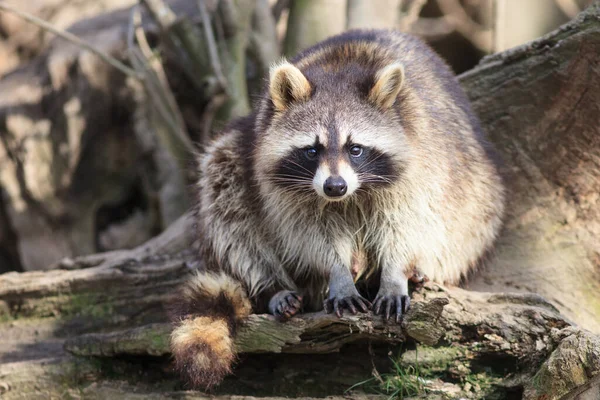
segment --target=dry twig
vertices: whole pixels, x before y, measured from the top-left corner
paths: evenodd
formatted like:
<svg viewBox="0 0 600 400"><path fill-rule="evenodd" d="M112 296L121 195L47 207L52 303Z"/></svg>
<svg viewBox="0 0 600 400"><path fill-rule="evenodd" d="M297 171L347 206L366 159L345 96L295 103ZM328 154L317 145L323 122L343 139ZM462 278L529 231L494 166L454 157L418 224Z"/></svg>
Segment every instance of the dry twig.
<svg viewBox="0 0 600 400"><path fill-rule="evenodd" d="M290 0L277 0L277 1L272 7L271 12L273 16L274 20L276 24L278 23L284 11L284 10L289 9L290 4Z"/></svg>
<svg viewBox="0 0 600 400"><path fill-rule="evenodd" d="M210 59L213 71L222 89L227 93L227 82L224 76L222 67L218 52L214 35L211 26L210 19L203 0L198 0L198 6L202 22L205 37L208 49Z"/></svg>
<svg viewBox="0 0 600 400"><path fill-rule="evenodd" d="M170 133L168 137L163 138L166 143L172 143L168 147L173 155L182 165L182 171L186 167L184 154L193 151L193 146L190 139L185 133L185 124L170 88L161 64L153 55L141 26L141 13L137 6L132 9L128 35L128 49L131 61L138 72L146 77L144 84L150 100L160 116L165 122ZM135 47L134 36L139 46Z"/></svg>
<svg viewBox="0 0 600 400"><path fill-rule="evenodd" d="M468 14L458 0L437 0L437 4L444 15L444 19L448 21L453 26L454 30L472 42L476 47L489 54L493 49L493 33L491 29L487 29L483 26L473 20Z"/></svg>
<svg viewBox="0 0 600 400"><path fill-rule="evenodd" d="M408 8L405 15L400 22L400 29L404 32L410 32L412 27L419 18L420 13L423 8L427 2L427 0L412 0L409 4Z"/></svg>

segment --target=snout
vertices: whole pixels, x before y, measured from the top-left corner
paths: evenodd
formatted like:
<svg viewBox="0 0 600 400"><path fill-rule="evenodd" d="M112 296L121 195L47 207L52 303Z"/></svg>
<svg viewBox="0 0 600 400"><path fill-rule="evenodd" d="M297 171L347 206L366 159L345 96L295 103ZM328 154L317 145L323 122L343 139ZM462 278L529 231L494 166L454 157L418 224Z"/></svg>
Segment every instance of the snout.
<svg viewBox="0 0 600 400"><path fill-rule="evenodd" d="M345 163L339 163L336 167L336 171L332 171L326 163L322 163L319 167L313 179L313 188L319 195L326 200L333 202L338 201L342 201L352 195L359 186L358 177L351 167Z"/></svg>
<svg viewBox="0 0 600 400"><path fill-rule="evenodd" d="M347 182L340 176L331 176L325 180L325 182L323 185L323 190L326 196L334 198L340 197L345 195L347 191L348 187Z"/></svg>

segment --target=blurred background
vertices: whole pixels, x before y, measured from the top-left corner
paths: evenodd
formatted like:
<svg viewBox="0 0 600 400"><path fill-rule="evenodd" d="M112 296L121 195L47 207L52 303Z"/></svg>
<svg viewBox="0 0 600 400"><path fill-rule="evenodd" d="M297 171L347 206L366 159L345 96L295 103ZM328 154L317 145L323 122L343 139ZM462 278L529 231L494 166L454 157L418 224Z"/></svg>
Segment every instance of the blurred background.
<svg viewBox="0 0 600 400"><path fill-rule="evenodd" d="M192 153L231 118L249 113L254 99L260 92L268 66L283 55L288 56L327 37L351 28L394 28L421 36L447 61L458 75L474 67L482 57L534 40L573 18L593 0L205 0L143 0L139 5L133 0L9 0L0 3L27 13L90 44L95 49L129 66L121 70L108 65L86 48L60 38L40 26L41 20L32 24L10 13L0 11L0 273L68 267L69 257L135 247L159 233L189 210L194 176Z"/></svg>

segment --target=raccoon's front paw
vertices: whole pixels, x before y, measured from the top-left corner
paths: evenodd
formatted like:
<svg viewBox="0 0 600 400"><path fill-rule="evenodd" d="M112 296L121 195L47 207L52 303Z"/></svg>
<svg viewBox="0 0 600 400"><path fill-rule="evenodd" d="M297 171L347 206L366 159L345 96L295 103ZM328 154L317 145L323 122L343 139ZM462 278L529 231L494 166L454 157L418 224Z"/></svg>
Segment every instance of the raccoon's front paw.
<svg viewBox="0 0 600 400"><path fill-rule="evenodd" d="M397 324L401 321L403 314L407 312L410 306L410 298L408 295L394 294L388 294L378 293L374 301L373 310L376 315L384 314L386 320L389 320L391 315L395 315L395 320Z"/></svg>
<svg viewBox="0 0 600 400"><path fill-rule="evenodd" d="M269 302L269 312L278 319L284 321L290 318L300 311L302 307L302 296L295 292L287 290L283 290L274 295Z"/></svg>
<svg viewBox="0 0 600 400"><path fill-rule="evenodd" d="M371 303L357 293L344 297L338 296L331 297L324 302L324 310L328 313L334 312L338 317L342 317L344 309L349 310L353 314L357 314L359 308L361 312L366 313L371 307Z"/></svg>

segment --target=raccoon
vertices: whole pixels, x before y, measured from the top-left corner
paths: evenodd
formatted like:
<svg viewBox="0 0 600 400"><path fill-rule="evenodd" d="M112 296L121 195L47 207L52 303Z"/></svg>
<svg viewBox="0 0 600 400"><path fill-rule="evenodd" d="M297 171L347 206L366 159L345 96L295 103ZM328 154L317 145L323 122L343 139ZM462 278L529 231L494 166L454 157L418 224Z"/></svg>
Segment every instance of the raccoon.
<svg viewBox="0 0 600 400"><path fill-rule="evenodd" d="M504 189L493 154L466 97L450 69L427 45L409 34L380 30L355 30L332 37L271 68L267 86L252 115L234 121L205 150L199 160L198 232L201 238L203 269L186 284L174 310L174 327L171 343L177 367L194 387L210 387L219 383L230 370L235 357L234 340L237 327L252 312L269 312L282 321L301 311L324 309L341 316L343 312L373 312L398 323L410 305L408 281L416 271L439 283L457 284L492 246L501 226L504 205ZM376 272L380 282L376 297L367 299L356 288L351 267L362 257L365 274Z"/></svg>

